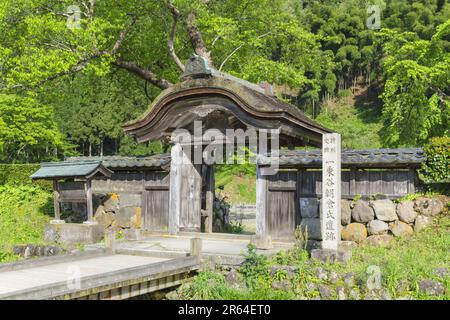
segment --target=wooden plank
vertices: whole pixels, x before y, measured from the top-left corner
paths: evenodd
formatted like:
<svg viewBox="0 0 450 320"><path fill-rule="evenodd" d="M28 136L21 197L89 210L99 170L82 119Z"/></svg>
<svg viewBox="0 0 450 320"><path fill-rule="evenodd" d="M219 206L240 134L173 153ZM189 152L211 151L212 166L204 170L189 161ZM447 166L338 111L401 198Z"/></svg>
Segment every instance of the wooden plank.
<svg viewBox="0 0 450 320"><path fill-rule="evenodd" d="M349 194L356 194L356 170L355 168L351 168L349 174Z"/></svg>
<svg viewBox="0 0 450 320"><path fill-rule="evenodd" d="M167 185L167 189L150 189L146 190L144 198L144 226L145 229L150 231L167 232L169 227L169 190Z"/></svg>
<svg viewBox="0 0 450 320"><path fill-rule="evenodd" d="M297 179L298 181L297 171L280 171L275 175L268 176L267 203L266 231L273 239L288 240L293 240L298 212L298 201L296 201L297 187Z"/></svg>
<svg viewBox="0 0 450 320"><path fill-rule="evenodd" d="M409 173L408 178L408 184L407 189L409 194L411 194L415 193L415 187L416 171L413 169L409 169L408 172Z"/></svg>
<svg viewBox="0 0 450 320"><path fill-rule="evenodd" d="M373 195L378 193L381 194L383 193L382 184L382 176L381 171L368 171L369 177L369 182L368 180L369 188L369 194Z"/></svg>

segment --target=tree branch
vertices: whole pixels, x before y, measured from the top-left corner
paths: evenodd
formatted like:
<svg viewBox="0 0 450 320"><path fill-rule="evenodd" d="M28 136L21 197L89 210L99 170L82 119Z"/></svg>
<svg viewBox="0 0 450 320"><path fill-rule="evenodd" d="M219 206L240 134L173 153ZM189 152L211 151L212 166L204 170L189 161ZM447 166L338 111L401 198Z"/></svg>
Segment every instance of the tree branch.
<svg viewBox="0 0 450 320"><path fill-rule="evenodd" d="M168 89L173 84L164 79L158 77L151 71L147 69L144 69L137 65L135 62L122 60L123 59L119 59L111 63L117 67L122 68L136 75L161 89Z"/></svg>
<svg viewBox="0 0 450 320"><path fill-rule="evenodd" d="M213 66L213 65L209 50L208 52L204 43L200 32L196 24L196 15L194 11L190 12L187 18L187 27L190 40L193 48L196 54L205 58L208 62L209 66Z"/></svg>
<svg viewBox="0 0 450 320"><path fill-rule="evenodd" d="M223 61L220 66L218 70L221 71L226 62L240 49L247 43L242 43L242 44L235 48ZM266 33L257 37L256 39L259 39L264 37L272 33L271 31L270 31Z"/></svg>
<svg viewBox="0 0 450 320"><path fill-rule="evenodd" d="M136 62L130 61L126 61L117 57L117 53L123 42L131 26L133 26L137 19L136 15L131 15L131 24L126 28L121 31L117 40L110 51L98 51L84 58L68 69L57 73L46 78L33 85L27 86L29 85L18 84L11 87L8 89L20 88L38 87L45 83L66 75L71 75L81 71L93 60L105 56L110 56L115 58L115 60L111 62L112 65L124 69L133 74L145 80L149 83L156 86L161 89L166 89L173 84L162 78L158 78L152 71L140 67ZM90 1L92 11L95 1L95 0Z"/></svg>
<svg viewBox="0 0 450 320"><path fill-rule="evenodd" d="M132 14L131 15L131 22L128 28L123 29L120 33L118 38L112 49L110 53L111 55L115 55L122 44L122 43L124 40L126 35L129 30L135 23L137 19L136 15Z"/></svg>
<svg viewBox="0 0 450 320"><path fill-rule="evenodd" d="M167 3L168 7L172 14L173 18L173 20L171 30L169 34L168 43L168 49L170 57L174 60L180 70L184 72L185 71L185 67L176 54L174 50L174 43L176 32L176 28L180 15L180 13L177 8L173 5L172 0L168 0Z"/></svg>

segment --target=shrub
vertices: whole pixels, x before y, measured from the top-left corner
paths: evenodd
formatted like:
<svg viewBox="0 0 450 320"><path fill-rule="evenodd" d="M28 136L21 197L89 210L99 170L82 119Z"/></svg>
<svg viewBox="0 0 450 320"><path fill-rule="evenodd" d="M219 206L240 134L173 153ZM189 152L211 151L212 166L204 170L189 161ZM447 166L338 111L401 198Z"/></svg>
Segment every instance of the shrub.
<svg viewBox="0 0 450 320"><path fill-rule="evenodd" d="M10 250L12 245L34 243L42 243L43 240L45 224L49 221L53 210L51 193L47 192L36 186L23 185L21 186L0 186L0 262L7 260L11 260L12 256Z"/></svg>
<svg viewBox="0 0 450 320"><path fill-rule="evenodd" d="M419 176L421 180L427 184L438 183L450 183L450 137L437 137L431 139L428 145L424 146L424 152L426 157L426 161L422 165L421 169L419 171Z"/></svg>
<svg viewBox="0 0 450 320"><path fill-rule="evenodd" d="M239 269L239 271L247 280L247 284L250 288L258 285L267 281L269 277L268 260L266 256L257 253L257 250L255 246L249 243L247 252L244 256L245 260Z"/></svg>

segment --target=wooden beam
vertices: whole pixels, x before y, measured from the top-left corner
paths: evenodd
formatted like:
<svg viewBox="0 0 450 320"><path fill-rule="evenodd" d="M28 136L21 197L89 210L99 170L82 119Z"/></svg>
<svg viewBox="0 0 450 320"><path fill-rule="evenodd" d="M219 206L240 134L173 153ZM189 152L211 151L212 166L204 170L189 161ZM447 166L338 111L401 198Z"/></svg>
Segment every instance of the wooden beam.
<svg viewBox="0 0 450 320"><path fill-rule="evenodd" d="M53 192L54 208L55 220L61 220L60 217L60 202L59 198L60 198L58 181L57 180L53 180Z"/></svg>
<svg viewBox="0 0 450 320"><path fill-rule="evenodd" d="M416 177L416 170L412 168L410 168L408 174L408 179L407 190L408 194L412 194L415 193Z"/></svg>
<svg viewBox="0 0 450 320"><path fill-rule="evenodd" d="M349 193L352 194L356 194L356 168L351 168L349 172Z"/></svg>

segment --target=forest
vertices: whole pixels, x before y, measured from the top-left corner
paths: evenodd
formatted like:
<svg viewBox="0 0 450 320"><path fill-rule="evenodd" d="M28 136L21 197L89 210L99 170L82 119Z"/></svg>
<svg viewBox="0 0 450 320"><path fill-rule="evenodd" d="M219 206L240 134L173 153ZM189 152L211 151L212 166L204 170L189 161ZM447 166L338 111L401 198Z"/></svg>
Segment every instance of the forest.
<svg viewBox="0 0 450 320"><path fill-rule="evenodd" d="M72 155L145 155L168 151L168 145L162 141L140 144L122 132L122 124L140 115L160 92L178 81L184 69L184 62L194 53L205 57L213 68L255 83L268 82L274 86L278 98L295 105L313 119L343 134L343 147L352 148L424 146L431 138L448 136L450 124L450 3L446 0L325 0L321 1L293 0L118 0L114 1L90 0L1 0L0 8L0 163L32 163L60 159Z"/></svg>

